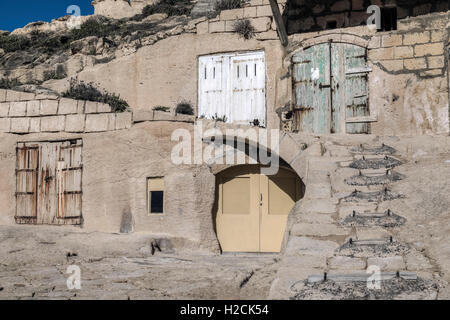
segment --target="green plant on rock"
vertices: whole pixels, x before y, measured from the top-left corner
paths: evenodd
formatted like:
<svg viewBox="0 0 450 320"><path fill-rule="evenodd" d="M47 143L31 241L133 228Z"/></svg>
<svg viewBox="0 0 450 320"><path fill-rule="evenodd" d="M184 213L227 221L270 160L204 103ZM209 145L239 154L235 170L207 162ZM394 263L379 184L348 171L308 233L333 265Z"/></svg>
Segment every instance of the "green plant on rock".
<svg viewBox="0 0 450 320"><path fill-rule="evenodd" d="M63 93L63 97L65 97L77 100L84 100L104 103L109 104L114 112L122 112L126 111L129 107L128 103L122 99L118 95L109 93L104 90L102 91L95 87L93 83L86 83L72 78L70 81L70 87L67 91Z"/></svg>
<svg viewBox="0 0 450 320"><path fill-rule="evenodd" d="M156 111L169 112L170 110L170 108L165 106L157 106L153 107L153 110Z"/></svg>
<svg viewBox="0 0 450 320"><path fill-rule="evenodd" d="M194 110L190 101L182 100L184 101L179 102L176 107L175 109L175 113L178 114L190 115L194 115Z"/></svg>
<svg viewBox="0 0 450 320"><path fill-rule="evenodd" d="M190 0L162 0L157 3L150 5L145 6L142 11L142 17L146 17L153 14L160 13L164 13L170 16L174 16L189 15L193 6Z"/></svg>
<svg viewBox="0 0 450 320"><path fill-rule="evenodd" d="M242 19L237 21L234 25L234 32L238 33L240 35L245 39L248 40L254 37L255 33L255 29L251 23L251 21L247 19Z"/></svg>
<svg viewBox="0 0 450 320"><path fill-rule="evenodd" d="M235 9L242 8L245 1L243 0L220 0L218 1L217 1L214 8L217 13L219 13L224 10L230 10Z"/></svg>
<svg viewBox="0 0 450 320"><path fill-rule="evenodd" d="M16 78L11 79L7 78L4 78L0 79L0 89L12 89L15 87L22 85L22 83Z"/></svg>

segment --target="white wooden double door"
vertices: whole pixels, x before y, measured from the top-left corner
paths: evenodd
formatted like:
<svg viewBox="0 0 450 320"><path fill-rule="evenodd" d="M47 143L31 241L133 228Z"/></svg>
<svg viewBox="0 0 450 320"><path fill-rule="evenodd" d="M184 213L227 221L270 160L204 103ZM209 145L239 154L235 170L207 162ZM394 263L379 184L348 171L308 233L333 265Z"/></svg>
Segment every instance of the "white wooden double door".
<svg viewBox="0 0 450 320"><path fill-rule="evenodd" d="M228 123L251 124L262 126L266 126L266 77L265 52L242 53L224 54L205 56L199 58L198 88L199 86L198 101L199 117L203 117L209 119L221 119Z"/></svg>

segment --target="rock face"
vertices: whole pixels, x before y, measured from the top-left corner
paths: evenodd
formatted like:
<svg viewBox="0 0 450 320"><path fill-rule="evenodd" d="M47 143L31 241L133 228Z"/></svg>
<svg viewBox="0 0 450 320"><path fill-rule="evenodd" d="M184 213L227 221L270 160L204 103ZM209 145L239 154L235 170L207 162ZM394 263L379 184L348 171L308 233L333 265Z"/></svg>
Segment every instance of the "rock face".
<svg viewBox="0 0 450 320"><path fill-rule="evenodd" d="M94 7L96 15L102 15L111 18L118 19L130 17L141 13L144 7L158 2L160 0L95 0L91 2Z"/></svg>

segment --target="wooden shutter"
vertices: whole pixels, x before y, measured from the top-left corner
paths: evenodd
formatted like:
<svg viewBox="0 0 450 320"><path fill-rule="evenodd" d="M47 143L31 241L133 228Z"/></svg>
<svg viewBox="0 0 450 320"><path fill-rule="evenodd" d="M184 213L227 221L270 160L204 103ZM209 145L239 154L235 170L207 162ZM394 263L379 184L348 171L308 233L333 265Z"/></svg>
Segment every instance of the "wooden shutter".
<svg viewBox="0 0 450 320"><path fill-rule="evenodd" d="M211 119L215 117L230 117L230 111L226 106L227 68L224 68L224 60L227 59L223 56L207 56L199 58L199 71L198 75L199 79L199 100L198 113L200 117Z"/></svg>
<svg viewBox="0 0 450 320"><path fill-rule="evenodd" d="M358 46L346 44L344 47L346 77L345 82L345 98L346 120L346 132L350 134L365 134L370 133L370 126L369 122L371 122L369 107L368 80L369 69L367 65L367 54L366 49Z"/></svg>
<svg viewBox="0 0 450 320"><path fill-rule="evenodd" d="M57 201L56 220L58 224L81 224L82 214L82 172L83 168L82 163L82 140L74 140L61 143L59 156L56 168L56 179Z"/></svg>
<svg viewBox="0 0 450 320"><path fill-rule="evenodd" d="M299 131L313 133L330 133L330 105L331 101L330 66L330 44L320 44L304 50L298 53L293 56L294 70L293 70L295 98L296 120Z"/></svg>
<svg viewBox="0 0 450 320"><path fill-rule="evenodd" d="M241 54L230 58L231 78L231 92L230 103L232 112L231 117L231 122L239 122L247 124L250 122L255 124L255 119L260 126L265 126L266 122L265 101L265 62L264 53L255 53Z"/></svg>
<svg viewBox="0 0 450 320"><path fill-rule="evenodd" d="M17 148L16 157L16 214L15 219L17 224L37 224L37 195L38 183L37 176L39 164L38 149L38 145L32 144L19 143Z"/></svg>
<svg viewBox="0 0 450 320"><path fill-rule="evenodd" d="M199 57L199 69L198 76L199 96L198 100L199 116L209 119L219 118L226 119L227 123L238 122L247 124L257 119L261 126L265 126L266 122L266 93L265 84L266 80L265 59L264 52L252 52L254 53L232 54L224 54L212 56Z"/></svg>

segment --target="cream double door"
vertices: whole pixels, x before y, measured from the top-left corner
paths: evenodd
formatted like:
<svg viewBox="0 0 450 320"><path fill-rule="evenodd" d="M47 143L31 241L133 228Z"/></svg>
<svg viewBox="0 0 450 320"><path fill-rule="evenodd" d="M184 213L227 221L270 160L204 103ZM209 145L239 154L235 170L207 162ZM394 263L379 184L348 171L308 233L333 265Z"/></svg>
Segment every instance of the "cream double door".
<svg viewBox="0 0 450 320"><path fill-rule="evenodd" d="M290 170L281 168L276 176L268 176L260 174L260 166L244 166L229 169L217 176L218 199L216 221L217 234L223 252L280 252L289 213L295 204L303 196L302 183L298 176Z"/></svg>

